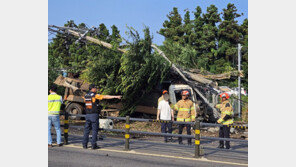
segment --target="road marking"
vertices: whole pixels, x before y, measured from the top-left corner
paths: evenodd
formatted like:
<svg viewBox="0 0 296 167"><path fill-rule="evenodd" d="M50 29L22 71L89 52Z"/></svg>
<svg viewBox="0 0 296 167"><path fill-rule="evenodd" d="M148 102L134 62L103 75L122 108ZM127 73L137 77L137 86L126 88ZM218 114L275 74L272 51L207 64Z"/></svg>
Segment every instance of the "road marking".
<svg viewBox="0 0 296 167"><path fill-rule="evenodd" d="M124 151L118 150L108 149L100 148L102 149L98 149L98 151L103 150L101 151L106 151L122 153L135 154L139 155L152 156L158 157L171 158L177 159L190 160L199 161L208 162L224 164L234 165L247 166L249 165L247 164L238 163L222 161L209 160L205 158L199 158L201 159L193 158L183 157L175 156L165 155L155 154L147 153L137 152L133 150L129 151ZM70 144L66 145L63 146L67 147L78 148L82 148L81 146L77 146Z"/></svg>

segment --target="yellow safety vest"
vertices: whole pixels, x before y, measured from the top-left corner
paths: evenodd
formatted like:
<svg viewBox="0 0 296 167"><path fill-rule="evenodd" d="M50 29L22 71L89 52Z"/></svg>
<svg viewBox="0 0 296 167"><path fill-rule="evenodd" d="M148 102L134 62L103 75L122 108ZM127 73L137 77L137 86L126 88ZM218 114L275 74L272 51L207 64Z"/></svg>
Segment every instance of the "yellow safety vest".
<svg viewBox="0 0 296 167"><path fill-rule="evenodd" d="M48 96L48 115L59 115L60 110L62 102L61 101L61 96L56 94L51 94L49 95Z"/></svg>
<svg viewBox="0 0 296 167"><path fill-rule="evenodd" d="M217 103L216 108L219 108L221 112L221 116L219 120L218 121L222 123L220 124L227 125L233 124L233 119L223 120L223 118L227 115L233 115L233 109L231 105L229 106L231 107L226 107L227 102L228 103L230 104L228 100L225 101L221 103L223 104L218 104Z"/></svg>

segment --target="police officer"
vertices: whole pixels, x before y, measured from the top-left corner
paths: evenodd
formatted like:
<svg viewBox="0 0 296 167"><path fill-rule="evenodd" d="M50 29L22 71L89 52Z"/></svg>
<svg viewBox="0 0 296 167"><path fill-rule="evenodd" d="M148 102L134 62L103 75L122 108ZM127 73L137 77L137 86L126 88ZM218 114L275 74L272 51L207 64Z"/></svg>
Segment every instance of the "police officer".
<svg viewBox="0 0 296 167"><path fill-rule="evenodd" d="M226 93L222 93L220 96L221 100L222 98L222 103L216 105L216 108L220 109L221 113L221 117L217 120L218 123L224 125L220 127L219 132L219 137L222 138L230 138L230 127L226 126L232 124L233 124L233 109L228 99L229 99L229 95ZM225 141L221 140L219 145L218 148L224 148L224 142ZM230 149L230 141L226 141L225 143L226 149Z"/></svg>
<svg viewBox="0 0 296 167"><path fill-rule="evenodd" d="M189 99L189 91L185 91L187 90L181 92L182 98L182 99L178 101L175 105L174 110L178 112L177 117L177 121L186 122L196 121L195 120L196 113L193 102ZM182 132L185 125L187 131L187 135L191 135L191 125L189 124L179 124L178 130L179 128L179 134L182 134ZM178 139L179 140L179 144L183 144L182 139L180 136ZM188 140L188 145L191 145L192 143L190 137Z"/></svg>
<svg viewBox="0 0 296 167"><path fill-rule="evenodd" d="M107 99L115 99L113 98L121 99L121 96L105 95L101 95L96 93L97 91L96 85L92 84L89 86L89 90L91 90L85 95L84 100L86 108L86 119L84 133L83 140L82 144L84 149L87 149L87 145L89 140L89 134L91 129L92 131L92 142L91 140L92 149L97 149L99 148L96 143L97 139L98 130L99 126L99 114L101 110L99 103L100 100Z"/></svg>

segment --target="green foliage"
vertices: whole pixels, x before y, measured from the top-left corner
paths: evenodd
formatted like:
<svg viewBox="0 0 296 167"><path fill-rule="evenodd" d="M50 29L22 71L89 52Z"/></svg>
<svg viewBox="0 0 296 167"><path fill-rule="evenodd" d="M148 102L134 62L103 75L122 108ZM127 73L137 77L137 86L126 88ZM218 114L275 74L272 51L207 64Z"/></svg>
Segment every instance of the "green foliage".
<svg viewBox="0 0 296 167"><path fill-rule="evenodd" d="M191 46L187 44L184 48L180 43L179 43L168 40L164 42L164 45L163 50L167 51L166 52L167 57L174 63L186 68L192 68L196 66L197 62L197 51Z"/></svg>
<svg viewBox="0 0 296 167"><path fill-rule="evenodd" d="M170 67L163 58L155 53L152 53L151 45L152 39L150 35L149 28L144 28L144 39L141 39L137 31L132 28L129 29L129 36L134 40L130 43L129 41L127 48L128 52L123 54L115 49L121 44L121 40L118 28L114 24L111 28L113 33L110 35L108 30L104 24L100 24L97 33L90 32L88 35L90 36L112 44L114 49L109 49L96 44L78 42L80 43L76 44L75 45L76 37L65 36L58 34L49 45L49 70L49 84L50 86L56 78L61 72L55 70L57 67L62 68L67 68L68 71L79 75L79 78L99 86L99 92L102 94L119 94L123 95L122 101L124 108L121 112L121 115L129 114L133 112L138 102L158 84L165 78ZM85 24L82 23L77 26L73 21L69 21L66 26L85 28Z"/></svg>
<svg viewBox="0 0 296 167"><path fill-rule="evenodd" d="M61 71L58 70L60 66L59 67L61 60L62 59L56 58L53 56L53 50L51 49L52 45L51 47L52 44L48 44L48 49L49 47L48 52L48 90L49 92L49 88L53 85L53 83L58 76L59 75L61 74ZM57 93L59 94L63 94L64 90L64 88L58 87L58 89Z"/></svg>
<svg viewBox="0 0 296 167"><path fill-rule="evenodd" d="M165 37L167 39L173 40L174 41L178 41L182 40L181 38L184 34L184 32L182 24L182 19L180 14L179 13L177 8L175 7L174 7L172 12L170 12L167 16L169 20L165 20L164 24L163 22L163 27L165 28L160 29L159 33Z"/></svg>
<svg viewBox="0 0 296 167"><path fill-rule="evenodd" d="M149 28L146 27L144 30L144 39L140 39L138 32L131 28L129 28L129 34L133 41L128 46L128 52L124 54L121 58L121 66L119 72L119 78L121 78L121 82L117 88L117 92L122 92L123 96L124 111L121 115L131 113L135 109L135 105L148 93L152 90L152 88L162 81L166 76L169 70L169 66L160 56L155 53L151 53L152 37L151 39Z"/></svg>
<svg viewBox="0 0 296 167"><path fill-rule="evenodd" d="M234 4L229 3L222 13L218 12L218 8L214 5L210 5L207 9L206 13L202 13L201 7L197 6L194 12L194 19L190 20L190 12L186 10L182 24L182 19L176 7L174 7L172 12L167 15L168 19L163 24L163 28L160 29L159 33L165 37L164 45L161 48L172 62L184 68L196 68L216 74L227 72L237 69L237 51L238 43L241 43L243 47L241 51L242 55L242 69L246 78L242 78L242 84L247 90L248 80L248 21L246 18L241 26L238 24L236 19L242 15L237 13L237 10ZM220 85L232 86L237 86L237 79L232 79L228 80L219 81ZM222 20L220 16L222 14Z"/></svg>

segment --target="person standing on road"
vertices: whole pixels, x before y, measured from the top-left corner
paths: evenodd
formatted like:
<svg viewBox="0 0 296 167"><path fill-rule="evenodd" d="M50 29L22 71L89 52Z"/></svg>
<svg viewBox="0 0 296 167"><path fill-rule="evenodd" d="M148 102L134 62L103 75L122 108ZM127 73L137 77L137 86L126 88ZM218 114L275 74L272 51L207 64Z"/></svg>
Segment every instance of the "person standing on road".
<svg viewBox="0 0 296 167"><path fill-rule="evenodd" d="M48 95L48 147L52 147L51 127L53 123L56 131L57 140L57 144L58 146L62 146L61 141L61 137L60 122L59 115L62 103L63 103L62 96L61 96L57 94L56 95L57 87L54 85L50 87L50 95Z"/></svg>
<svg viewBox="0 0 296 167"><path fill-rule="evenodd" d="M175 105L174 110L178 112L177 117L177 121L184 122L188 122L195 121L196 112L195 109L193 102L189 99L189 91L185 91L187 90L181 92L182 98L182 99L178 101ZM187 135L191 135L191 125L189 124L179 124L178 130L179 128L179 134L182 134L182 132L185 125L187 131ZM183 144L182 140L182 136L177 139L179 140L179 144ZM190 138L188 138L188 145L191 145L192 143Z"/></svg>
<svg viewBox="0 0 296 167"><path fill-rule="evenodd" d="M163 95L163 100L160 101L158 105L157 116L157 120L169 121L167 122L162 122L161 125L161 133L172 133L172 122L168 122L170 121L174 121L174 113L169 104L169 96L167 93ZM168 138L166 135L164 138L164 142L166 143L168 142ZM170 141L172 141L172 137L170 137Z"/></svg>
<svg viewBox="0 0 296 167"><path fill-rule="evenodd" d="M218 123L224 125L220 127L219 132L219 137L222 138L230 138L230 127L226 126L232 124L233 124L233 109L228 100L229 99L229 95L226 93L222 93L220 96L221 100L222 98L222 103L216 105L216 108L220 109L221 113L221 117L217 120ZM219 144L218 148L224 148L224 141L222 140L220 140L220 144ZM225 143L226 149L230 149L230 141L226 141Z"/></svg>
<svg viewBox="0 0 296 167"><path fill-rule="evenodd" d="M84 100L86 108L86 115L85 119L86 119L84 131L83 141L82 144L84 149L87 149L87 145L89 140L89 134L91 129L92 131L92 142L91 140L92 149L96 149L100 148L97 145L97 137L99 125L99 114L101 110L100 103L99 105L99 100L108 99L115 99L113 98L121 99L121 96L105 95L101 95L96 93L97 91L97 87L96 89L95 85L91 84L89 87L90 92L86 94L84 98Z"/></svg>

